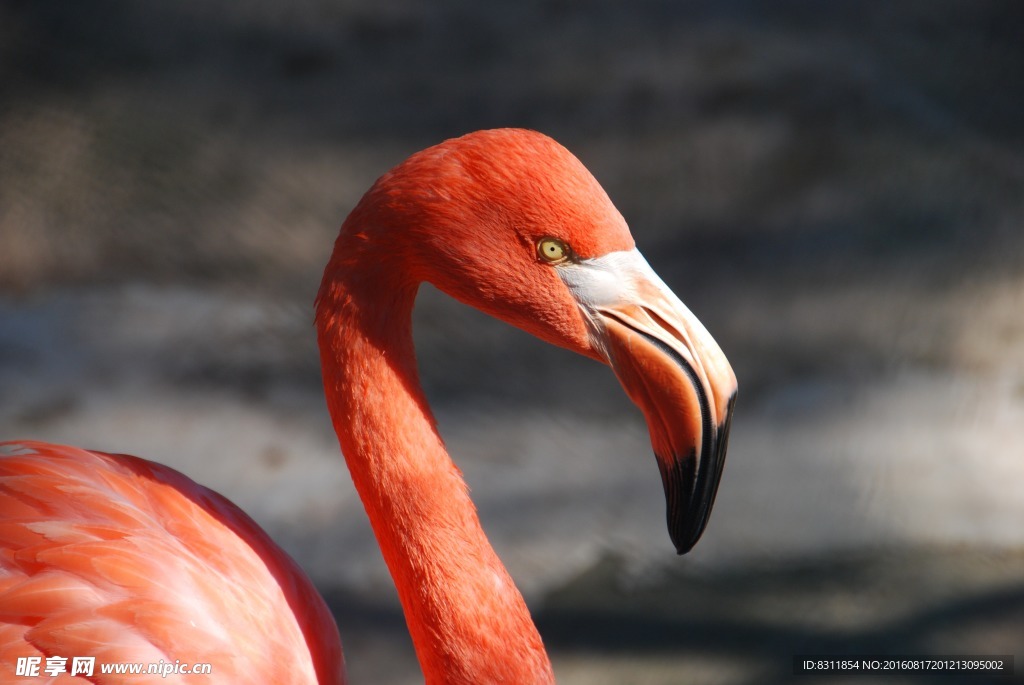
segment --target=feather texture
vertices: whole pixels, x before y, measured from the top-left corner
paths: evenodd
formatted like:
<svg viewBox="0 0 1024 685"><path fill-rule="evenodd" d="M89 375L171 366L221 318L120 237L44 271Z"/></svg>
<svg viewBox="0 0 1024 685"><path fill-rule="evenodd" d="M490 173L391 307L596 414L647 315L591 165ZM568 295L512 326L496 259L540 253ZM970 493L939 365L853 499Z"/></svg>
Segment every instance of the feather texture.
<svg viewBox="0 0 1024 685"><path fill-rule="evenodd" d="M146 682L145 676L106 677L100 673L102 663L210 663L212 672L203 683L343 683L340 643L330 611L299 567L245 514L225 498L169 468L129 456L92 452L72 447L29 442L0 444L6 454L0 458L0 681L12 682L18 657L96 657L92 683ZM86 682L65 674L53 682ZM152 682L173 683L176 678L157 675Z"/></svg>

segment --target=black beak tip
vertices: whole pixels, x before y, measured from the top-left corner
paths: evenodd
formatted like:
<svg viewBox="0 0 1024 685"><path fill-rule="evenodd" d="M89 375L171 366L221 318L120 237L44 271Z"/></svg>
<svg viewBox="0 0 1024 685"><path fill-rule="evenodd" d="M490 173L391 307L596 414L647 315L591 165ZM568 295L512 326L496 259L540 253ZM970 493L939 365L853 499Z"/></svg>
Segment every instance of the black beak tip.
<svg viewBox="0 0 1024 685"><path fill-rule="evenodd" d="M699 459L695 450L685 458L672 460L672 468L661 468L667 503L667 516L669 533L678 555L683 555L691 551L701 537L706 527L717 493L727 450L730 426L736 397L733 393L724 419L704 442Z"/></svg>
<svg viewBox="0 0 1024 685"><path fill-rule="evenodd" d="M707 522L707 514L710 510L710 506L706 513L700 511L702 507L695 505L678 523L675 528L670 524L669 529L670 537L678 555L682 556L692 551L702 536Z"/></svg>
<svg viewBox="0 0 1024 685"><path fill-rule="evenodd" d="M691 551L698 540L694 540L691 544L685 545L676 544L676 551L678 556L682 556L686 554Z"/></svg>

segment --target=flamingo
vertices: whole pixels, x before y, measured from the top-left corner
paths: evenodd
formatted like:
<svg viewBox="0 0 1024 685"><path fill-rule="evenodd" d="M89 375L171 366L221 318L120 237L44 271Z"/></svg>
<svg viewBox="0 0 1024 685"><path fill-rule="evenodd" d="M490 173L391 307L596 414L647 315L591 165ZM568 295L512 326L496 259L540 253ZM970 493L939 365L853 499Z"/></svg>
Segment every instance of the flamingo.
<svg viewBox="0 0 1024 685"><path fill-rule="evenodd" d="M486 538L460 473L445 449L418 379L411 327L411 309L422 281L554 344L608 364L645 416L665 493L669 535L680 555L693 547L705 529L721 476L737 383L720 346L637 252L628 227L600 185L576 157L549 137L527 130L503 129L472 133L418 152L376 180L344 222L323 276L314 310L327 405L345 459L398 592L420 665L427 683L551 683L553 671L526 604ZM0 666L8 683L16 657L95 656L97 662L209 663L208 683L342 683L345 677L340 641L327 607L301 569L231 502L167 467L136 458L28 441L5 448L10 454L0 461ZM94 683L200 682L174 673L172 678L98 675ZM53 682L80 682L63 672Z"/></svg>

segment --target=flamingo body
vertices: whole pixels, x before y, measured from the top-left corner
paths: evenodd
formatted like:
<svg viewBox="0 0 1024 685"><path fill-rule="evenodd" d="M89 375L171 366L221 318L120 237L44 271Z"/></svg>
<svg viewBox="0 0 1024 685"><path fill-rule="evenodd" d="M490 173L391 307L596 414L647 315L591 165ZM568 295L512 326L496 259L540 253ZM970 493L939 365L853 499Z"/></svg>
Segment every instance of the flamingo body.
<svg viewBox="0 0 1024 685"><path fill-rule="evenodd" d="M95 656L94 682L123 682L99 673L102 663L211 663L211 674L193 677L121 676L126 683L204 682L230 684L343 683L340 643L330 612L302 570L242 511L223 497L167 467L129 456L104 454L70 447L32 442L0 445L8 454L0 459L0 682L16 682L14 671L19 657L65 657L67 673L53 682L88 682L70 675L72 656Z"/></svg>
<svg viewBox="0 0 1024 685"><path fill-rule="evenodd" d="M734 372L710 334L663 283L636 249L627 225L597 181L569 151L540 133L509 129L472 133L417 153L379 178L345 220L324 274L316 304L316 326L328 409L348 467L394 581L425 678L430 685L532 685L554 682L553 670L523 598L486 538L461 474L448 454L419 382L410 321L417 290L422 281L549 342L609 365L646 418L666 497L669 532L679 554L690 550L705 528L721 475L736 388ZM22 454L0 460L0 670L22 654L95 655L98 660L152 661L159 657L214 664L213 683L341 683L340 644L328 611L303 573L240 509L171 470L138 459L28 442ZM142 680L114 678L97 682L136 683Z"/></svg>

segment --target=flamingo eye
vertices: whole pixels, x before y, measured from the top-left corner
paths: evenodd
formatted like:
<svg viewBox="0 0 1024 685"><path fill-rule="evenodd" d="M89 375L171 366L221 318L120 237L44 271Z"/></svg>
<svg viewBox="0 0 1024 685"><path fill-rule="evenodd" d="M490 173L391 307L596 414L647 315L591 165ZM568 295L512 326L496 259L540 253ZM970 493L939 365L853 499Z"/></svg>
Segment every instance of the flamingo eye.
<svg viewBox="0 0 1024 685"><path fill-rule="evenodd" d="M553 264L559 264L569 259L571 255L571 251L568 245L561 240L551 237L546 237L539 240L537 244L537 251L540 258L545 262Z"/></svg>

